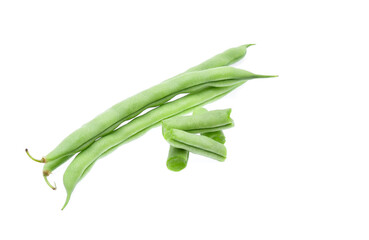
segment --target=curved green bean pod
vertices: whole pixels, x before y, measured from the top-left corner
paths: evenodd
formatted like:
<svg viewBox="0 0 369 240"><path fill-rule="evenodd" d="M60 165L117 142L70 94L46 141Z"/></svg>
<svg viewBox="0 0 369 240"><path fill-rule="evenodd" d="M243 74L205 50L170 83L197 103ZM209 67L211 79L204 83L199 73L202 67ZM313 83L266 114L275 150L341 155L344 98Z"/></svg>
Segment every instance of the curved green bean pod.
<svg viewBox="0 0 369 240"><path fill-rule="evenodd" d="M234 89L243 84L247 80L241 80L237 86L222 88L209 88L201 92L187 95L172 102L167 103L134 119L125 125L119 128L110 134L93 143L90 147L79 153L67 168L62 179L67 192L67 198L63 208L64 209L68 203L75 187L84 175L85 170L99 158L105 156L115 150L119 146L132 140L140 136L152 128L160 124L163 120L177 115L186 113L199 106L209 103L222 97Z"/></svg>

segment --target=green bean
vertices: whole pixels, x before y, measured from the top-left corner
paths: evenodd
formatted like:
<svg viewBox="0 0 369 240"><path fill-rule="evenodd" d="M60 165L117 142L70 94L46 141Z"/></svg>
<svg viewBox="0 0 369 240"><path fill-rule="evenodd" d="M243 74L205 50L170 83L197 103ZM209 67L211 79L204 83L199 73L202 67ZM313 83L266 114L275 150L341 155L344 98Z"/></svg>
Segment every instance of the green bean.
<svg viewBox="0 0 369 240"><path fill-rule="evenodd" d="M188 160L189 156L189 151L179 148L174 147L170 145L166 164L168 169L174 171L180 171L184 169L187 165Z"/></svg>
<svg viewBox="0 0 369 240"><path fill-rule="evenodd" d="M50 175L51 172L64 163L75 154L85 149L98 139L108 134L121 125L123 122L131 119L138 115L147 108L158 106L170 100L178 93L173 93L172 95L164 96L160 100L155 100L151 103L133 112L123 114L120 120L112 120L109 127L104 126L100 126L100 129L96 128L96 131L91 131L91 128L96 127L93 125L100 125L98 118L104 118L101 115L108 115L107 111L97 117L74 132L67 137L51 152L40 160L35 159L29 155L28 151L26 151L30 158L36 161L45 163L43 170L44 178L48 185L55 189L48 181L46 177ZM204 70L217 67L226 66L239 60L245 56L248 47L255 44L246 44L238 47L229 49L221 53L186 71L187 72ZM197 86L187 92L193 92L201 90L201 86ZM226 86L227 81L217 83L218 86ZM126 104L124 100L121 104ZM171 79L166 80L171 82ZM204 88L208 86L203 86Z"/></svg>
<svg viewBox="0 0 369 240"><path fill-rule="evenodd" d="M68 203L75 187L81 179L86 169L98 159L107 155L116 149L121 145L126 143L142 135L152 128L160 124L163 120L177 115L186 113L197 107L214 101L224 96L234 89L246 82L246 80L242 80L236 86L221 88L210 88L206 89L201 92L187 95L179 99L162 105L134 119L116 130L112 133L104 137L93 143L90 147L79 153L67 168L62 179L67 192L67 198L63 208L64 209Z"/></svg>
<svg viewBox="0 0 369 240"><path fill-rule="evenodd" d="M188 160L189 156L189 152L186 150L177 148L171 145L170 146L166 164L168 169L174 171L180 171L184 169L187 165ZM218 131L202 132L201 135L206 136L222 144L226 143L225 142L225 137L223 133L223 131L219 130ZM193 115L197 115L209 112L204 108L197 108L193 111ZM163 121L162 125L164 128L164 122L172 121L173 121L173 117L171 119ZM178 129L182 129L178 127L181 124L176 124ZM210 125L206 125L209 127L209 131L210 129ZM231 122L233 126L233 121L231 121ZM182 118L183 119L183 117L179 117L177 118ZM182 120L178 121L180 122L184 120ZM170 126L170 122L169 123Z"/></svg>
<svg viewBox="0 0 369 240"><path fill-rule="evenodd" d="M224 161L226 157L226 149L224 145L212 139L205 136L193 134L177 129L170 129L165 132L164 137L169 144L174 147L186 150L190 152L211 158L220 161Z"/></svg>

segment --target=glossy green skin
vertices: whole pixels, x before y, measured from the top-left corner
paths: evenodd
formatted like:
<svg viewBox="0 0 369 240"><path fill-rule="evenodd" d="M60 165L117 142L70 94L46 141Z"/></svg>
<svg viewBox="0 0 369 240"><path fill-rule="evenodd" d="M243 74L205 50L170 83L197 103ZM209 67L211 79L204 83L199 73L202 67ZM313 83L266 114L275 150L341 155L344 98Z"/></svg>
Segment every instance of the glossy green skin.
<svg viewBox="0 0 369 240"><path fill-rule="evenodd" d="M149 89L117 104L81 127L68 136L51 152L45 157L46 161L44 168L44 172L50 172L62 164L75 154L85 149L93 143L97 139L108 134L118 127L122 123L133 118L149 107L159 106L168 101L176 95L180 93L193 92L201 90L201 86L196 86L194 82L194 89L182 89L172 93L168 92L162 92L162 95L156 93L155 98L149 99L149 102L141 101L146 99L145 95ZM226 66L239 60L245 56L247 48L254 44L247 44L238 47L229 49L186 71L186 72L199 71L217 67ZM173 83L174 79L182 74L163 82L164 86L158 88L165 87L165 82ZM49 164L47 163L53 161L58 161L58 163ZM136 107L127 107L127 105L134 106ZM204 88L210 85L204 86L202 87Z"/></svg>
<svg viewBox="0 0 369 240"><path fill-rule="evenodd" d="M166 131L164 137L169 144L174 147L186 150L193 153L197 154L214 159L220 161L224 161L227 153L226 149L224 145L212 139L205 136L193 134L177 129L171 129Z"/></svg>
<svg viewBox="0 0 369 240"><path fill-rule="evenodd" d="M164 120L174 116L186 113L191 111L195 108L206 104L216 100L224 96L248 80L241 80L235 86L220 88L209 88L197 93L187 95L174 101L164 104L159 107L148 112L147 113L136 118L116 130L110 134L102 138L95 142L88 148L78 154L65 171L63 178L64 185L67 192L67 198L63 208L68 204L72 193L78 183L86 174L87 170L91 169L90 165L95 163L96 160L105 156L113 151L118 147L142 135L152 128L160 124Z"/></svg>
<svg viewBox="0 0 369 240"><path fill-rule="evenodd" d="M169 151L166 164L168 169L177 172L183 170L187 165L189 156L189 152L186 150L174 147L175 146L170 145ZM208 126L210 132L204 132L202 131L201 135L208 137L222 144L226 143L225 142L225 137L223 131L219 130L215 131L210 128L211 124L211 123L206 125ZM199 115L209 112L204 108L197 108L193 111L193 115ZM170 119L165 121L164 120L162 126L164 126L164 122L168 122L169 120L169 124L170 126L170 121L173 121L173 118ZM175 125L179 126L181 124L175 123ZM233 126L233 120L231 123L232 123Z"/></svg>

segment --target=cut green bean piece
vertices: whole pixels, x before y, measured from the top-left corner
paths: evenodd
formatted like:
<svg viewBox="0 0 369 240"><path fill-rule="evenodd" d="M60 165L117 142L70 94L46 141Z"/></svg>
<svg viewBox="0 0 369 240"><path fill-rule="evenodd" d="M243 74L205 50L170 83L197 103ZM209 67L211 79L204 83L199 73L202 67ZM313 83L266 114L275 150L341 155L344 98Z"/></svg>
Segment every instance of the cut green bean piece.
<svg viewBox="0 0 369 240"><path fill-rule="evenodd" d="M185 168L187 165L189 155L189 151L171 146L170 147L166 164L168 169L172 170L173 171L179 171Z"/></svg>
<svg viewBox="0 0 369 240"><path fill-rule="evenodd" d="M208 112L199 113L191 116L180 116L176 117L163 121L162 125L163 127L163 134L165 134L164 132L169 129L177 129L185 131L191 133L200 133L220 130L232 127L234 123L230 117L231 109L227 109L225 110L216 110Z"/></svg>
<svg viewBox="0 0 369 240"><path fill-rule="evenodd" d="M202 135L210 138L222 144L224 144L226 141L225 135L224 135L223 131L219 130L217 131L211 132L207 132L200 134Z"/></svg>
<svg viewBox="0 0 369 240"><path fill-rule="evenodd" d="M214 159L220 161L224 161L226 157L226 149L224 145L212 139L205 136L193 134L181 130L175 129L171 129L166 131L164 137L169 144L174 147L186 150L190 152Z"/></svg>
<svg viewBox="0 0 369 240"><path fill-rule="evenodd" d="M223 131L219 130L218 131L214 131L201 133L201 135L206 136L213 139L214 140L220 143L224 144L226 141L225 135L224 135ZM196 114L208 112L209 111L204 108L201 107L194 109L193 114L196 115Z"/></svg>

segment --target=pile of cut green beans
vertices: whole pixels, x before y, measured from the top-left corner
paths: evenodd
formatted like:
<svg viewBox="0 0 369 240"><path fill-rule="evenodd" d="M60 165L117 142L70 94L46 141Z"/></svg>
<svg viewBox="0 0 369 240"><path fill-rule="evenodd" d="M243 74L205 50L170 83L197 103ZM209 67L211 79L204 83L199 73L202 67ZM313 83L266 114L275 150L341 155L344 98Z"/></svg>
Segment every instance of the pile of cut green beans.
<svg viewBox="0 0 369 240"><path fill-rule="evenodd" d="M174 171L179 171L186 167L190 152L206 156L223 162L227 154L224 146L225 138L222 130L233 126L233 122L229 117L230 109L212 111L208 111L200 107L217 100L221 98L251 79L277 77L270 75L260 75L229 66L243 58L246 54L247 50L252 44L247 44L229 49L191 68L186 71L126 99L114 105L69 135L49 153L40 159L33 158L26 148L27 155L36 162L44 163L43 170L43 177L45 181L52 189L56 190L56 185L50 184L48 177L53 171L73 157L74 158L64 172L63 181L68 196L62 209L66 207L77 184L86 176L98 159L102 158L109 154L122 145L139 137L151 129L162 124L164 137L170 145L169 155L167 161L167 167ZM173 101L169 101L181 93L185 95ZM193 116L180 116L193 111ZM141 113L148 109L146 113Z"/></svg>
<svg viewBox="0 0 369 240"><path fill-rule="evenodd" d="M218 110L207 112L206 108L198 108L193 111L193 116L181 116L171 118L162 122L162 134L170 146L167 162L168 169L175 171L183 170L187 165L189 154L190 152L214 159L220 161L224 161L226 157L225 138L223 130L234 126L233 120L230 117L231 109L222 110ZM194 133L199 133L202 135L197 135Z"/></svg>

